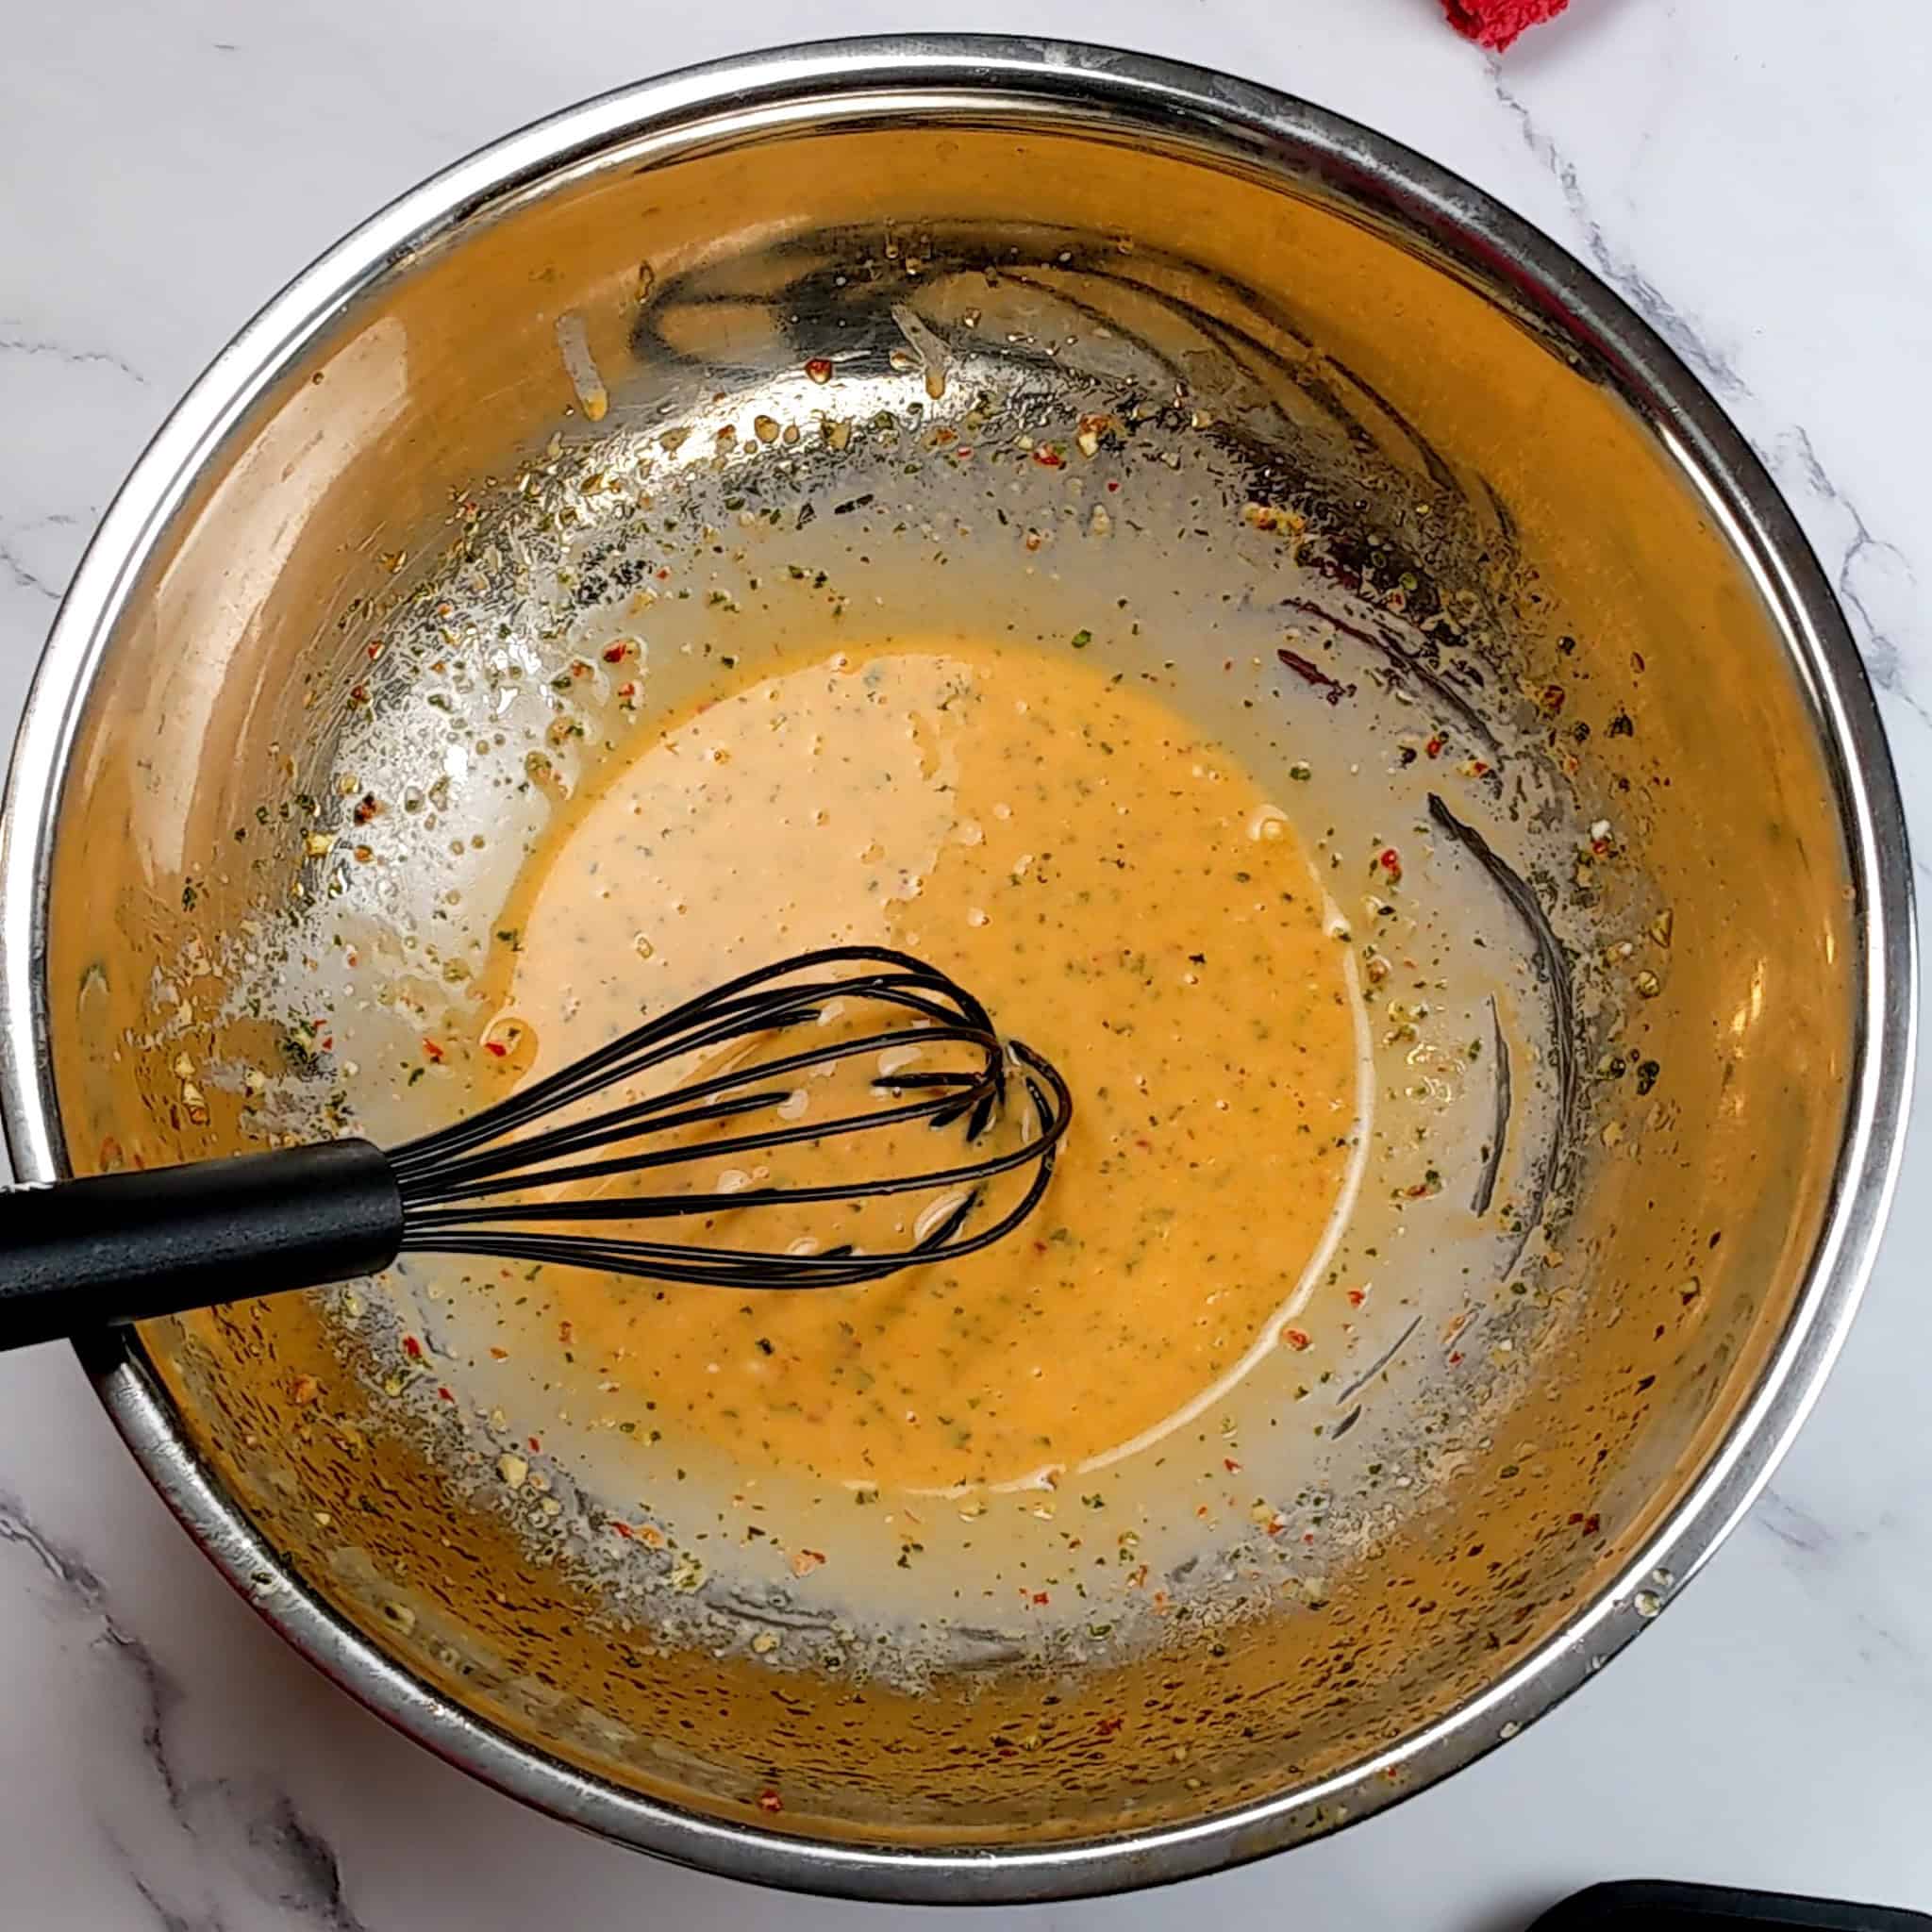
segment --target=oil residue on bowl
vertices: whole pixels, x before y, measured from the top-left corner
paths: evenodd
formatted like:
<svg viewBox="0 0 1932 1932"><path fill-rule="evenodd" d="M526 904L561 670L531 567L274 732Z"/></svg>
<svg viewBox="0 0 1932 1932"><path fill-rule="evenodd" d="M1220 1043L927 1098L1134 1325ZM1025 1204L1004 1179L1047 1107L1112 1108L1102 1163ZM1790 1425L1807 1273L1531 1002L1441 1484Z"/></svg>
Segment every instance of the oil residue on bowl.
<svg viewBox="0 0 1932 1932"><path fill-rule="evenodd" d="M403 1412L466 1418L458 1477L596 1574L612 1601L712 1643L769 1637L744 1607L780 1605L808 1634L783 1660L851 1662L913 1678L934 1663L1149 1640L1176 1601L1225 1616L1290 1591L1318 1596L1358 1538L1427 1484L1387 1389L1458 1352L1474 1282L1511 1267L1554 1176L1558 1089L1550 994L1524 938L1485 945L1506 912L1479 848L1442 831L1491 812L1504 759L1494 730L1448 687L1417 691L1321 570L1298 513L1246 498L1225 519L1224 592L1208 613L1179 592L1158 527L1198 529L1214 444L1169 421L1091 408L1051 436L978 394L951 424L910 409L820 422L808 455L772 413L552 447L494 508L474 507L450 563L383 625L371 702L352 712L337 788L360 830L315 854L336 945L314 974L279 956L247 995L327 1023L328 1053L362 1129L393 1140L576 1054L654 1008L767 958L833 940L884 940L938 958L1071 1072L1081 1099L1065 1172L1033 1233L957 1275L793 1305L414 1261L357 1319Z"/></svg>

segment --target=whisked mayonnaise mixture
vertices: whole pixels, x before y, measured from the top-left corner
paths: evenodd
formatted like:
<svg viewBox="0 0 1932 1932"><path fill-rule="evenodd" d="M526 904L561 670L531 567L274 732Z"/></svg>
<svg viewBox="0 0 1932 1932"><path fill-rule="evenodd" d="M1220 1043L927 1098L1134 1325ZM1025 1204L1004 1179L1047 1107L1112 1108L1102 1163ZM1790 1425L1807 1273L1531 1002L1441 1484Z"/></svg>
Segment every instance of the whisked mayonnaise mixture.
<svg viewBox="0 0 1932 1932"><path fill-rule="evenodd" d="M760 1296L545 1270L495 1314L507 1354L558 1337L584 1390L574 1421L619 1433L637 1449L641 1487L701 1446L740 1468L878 1491L964 1491L1056 1482L1158 1442L1267 1353L1307 1348L1303 1306L1323 1292L1323 1267L1356 1167L1363 1058L1350 953L1291 820L1244 770L1146 686L1082 659L943 639L826 656L729 682L611 765L561 811L524 868L484 976L486 1029L504 1080L543 1074L702 989L794 950L880 942L927 957L985 1001L999 1026L1052 1058L1077 1096L1072 1133L1043 1208L1018 1235L977 1256L851 1290ZM842 1233L824 1208L759 1211L729 1238L762 1246ZM848 1141L840 1161L889 1163L890 1148Z"/></svg>

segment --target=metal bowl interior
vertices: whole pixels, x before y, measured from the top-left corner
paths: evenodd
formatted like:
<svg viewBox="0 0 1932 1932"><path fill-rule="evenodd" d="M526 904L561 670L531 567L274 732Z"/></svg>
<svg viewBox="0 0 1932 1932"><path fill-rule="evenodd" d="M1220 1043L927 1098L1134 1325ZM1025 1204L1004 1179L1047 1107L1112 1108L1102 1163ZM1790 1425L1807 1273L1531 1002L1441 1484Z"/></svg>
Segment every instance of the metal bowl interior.
<svg viewBox="0 0 1932 1932"><path fill-rule="evenodd" d="M318 1300L269 1298L92 1344L89 1362L138 1456L213 1557L291 1639L375 1709L503 1789L618 1839L741 1876L882 1898L1043 1898L1172 1878L1293 1843L1418 1790L1540 1714L1644 1626L1748 1503L1817 1391L1857 1298L1901 1143L1913 969L1902 814L1868 692L1830 593L1762 471L1690 377L1617 300L1521 223L1411 155L1300 103L1161 62L1044 44L949 41L832 45L698 72L608 97L511 139L395 205L292 285L221 358L146 455L90 551L51 641L10 779L4 848L4 1106L16 1167L28 1178L243 1144L240 1106L184 1107L175 1057L222 992L203 936L325 906L330 862L259 828L332 824L375 627L403 625L460 564L461 518L540 472L582 487L623 457L699 503L756 474L786 514L834 491L832 438L722 445L719 425L891 419L878 473L962 408L990 441L1142 407L1212 542L1175 572L1200 612L1230 587L1287 594L1300 565L1254 513L1291 506L1324 537L1309 579L1381 608L1368 658L1428 708L1460 706L1582 822L1611 820L1625 864L1614 874L1501 787L1484 837L1536 893L1576 992L1563 1168L1532 1258L1489 1281L1414 1285L1425 1356L1389 1426L1415 1476L1395 1498L1356 1471L1351 1550L1274 1613L1067 1670L1039 1660L911 1692L658 1641L444 1477ZM1060 573L1098 586L1113 566L1067 541Z"/></svg>

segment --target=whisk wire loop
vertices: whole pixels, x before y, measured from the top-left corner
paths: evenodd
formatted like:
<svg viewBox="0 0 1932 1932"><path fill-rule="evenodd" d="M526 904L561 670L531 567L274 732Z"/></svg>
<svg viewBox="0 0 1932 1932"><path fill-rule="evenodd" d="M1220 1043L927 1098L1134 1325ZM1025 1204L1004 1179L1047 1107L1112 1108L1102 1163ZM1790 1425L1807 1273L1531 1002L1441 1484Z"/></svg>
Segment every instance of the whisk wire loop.
<svg viewBox="0 0 1932 1932"><path fill-rule="evenodd" d="M572 1065L453 1125L412 1141L389 1155L404 1204L403 1252L458 1252L504 1261L577 1266L665 1281L774 1291L847 1286L981 1251L1017 1228L1043 1196L1072 1112L1072 1093L1056 1068L1020 1041L1003 1042L982 1005L936 968L890 948L829 947L748 973L638 1026ZM1016 1087L1024 1099L1015 1143L908 1173L663 1191L582 1193L616 1181L825 1143L922 1123L936 1132L960 1125L970 1152L1009 1106ZM875 1251L799 1241L784 1251L614 1236L600 1224L654 1224L764 1209L840 1204L923 1192L935 1196L908 1242ZM529 1132L525 1131L665 1068L850 1017L853 1024L824 1042L750 1060ZM883 1057L868 1083L881 1104L816 1122L785 1115L803 1084L861 1056ZM967 1231L994 1180L1031 1168L1026 1185L1001 1213ZM891 1067L891 1057L953 1047L971 1056L968 1068Z"/></svg>

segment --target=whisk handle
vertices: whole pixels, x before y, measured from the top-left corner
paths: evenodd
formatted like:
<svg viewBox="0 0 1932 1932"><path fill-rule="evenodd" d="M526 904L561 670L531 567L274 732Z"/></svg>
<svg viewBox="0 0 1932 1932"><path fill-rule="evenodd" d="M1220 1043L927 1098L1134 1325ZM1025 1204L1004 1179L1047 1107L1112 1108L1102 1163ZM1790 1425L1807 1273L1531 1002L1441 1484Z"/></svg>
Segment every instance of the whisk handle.
<svg viewBox="0 0 1932 1932"><path fill-rule="evenodd" d="M394 1260L403 1235L404 1208L394 1174L383 1151L366 1141L348 1140L158 1169L126 1172L0 1192L0 1350L267 1292L348 1279L381 1270Z"/></svg>

